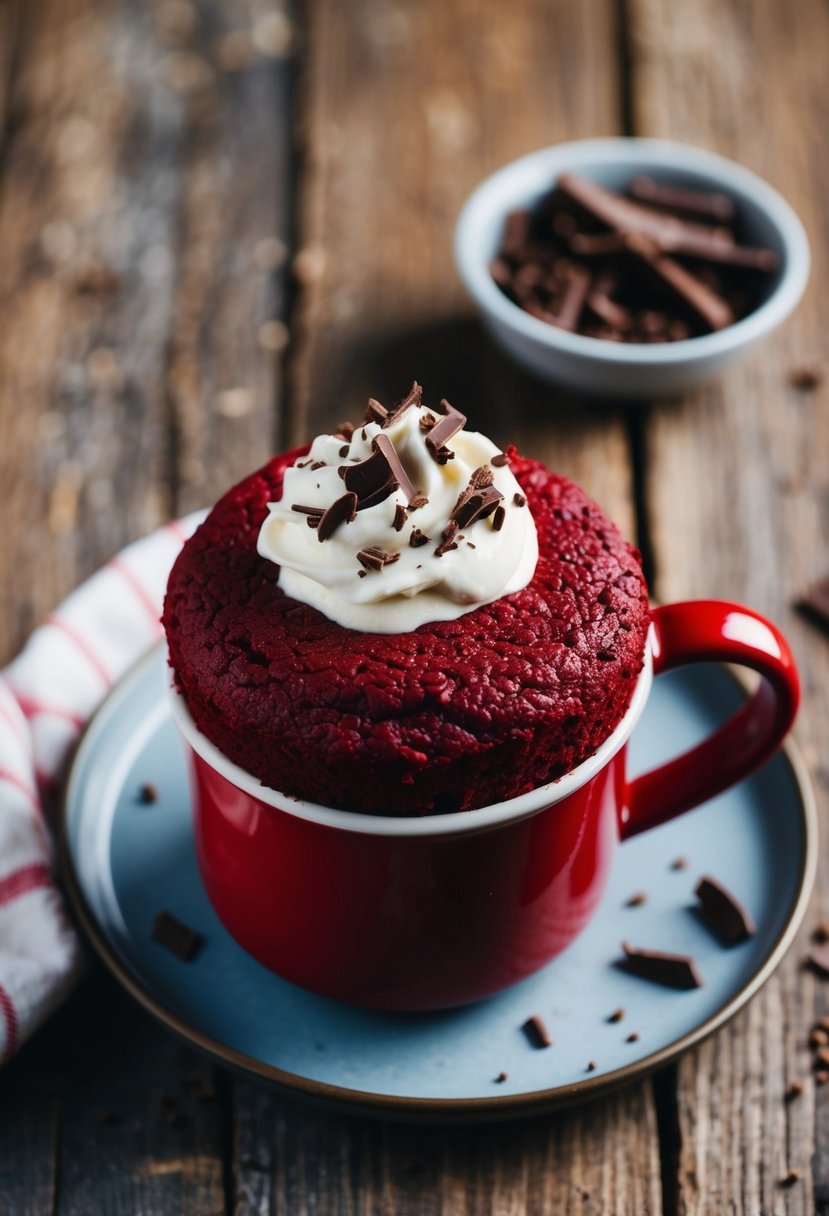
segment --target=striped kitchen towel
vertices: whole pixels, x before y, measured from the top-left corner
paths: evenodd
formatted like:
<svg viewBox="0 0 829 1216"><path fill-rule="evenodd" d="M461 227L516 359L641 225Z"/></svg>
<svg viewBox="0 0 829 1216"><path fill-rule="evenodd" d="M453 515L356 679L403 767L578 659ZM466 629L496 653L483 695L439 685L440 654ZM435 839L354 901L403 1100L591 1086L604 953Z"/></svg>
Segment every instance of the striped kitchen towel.
<svg viewBox="0 0 829 1216"><path fill-rule="evenodd" d="M5 1062L67 995L81 972L82 956L77 937L67 919L54 874L54 849L51 826L67 760L80 732L112 685L162 634L159 618L168 574L182 544L203 516L198 514L166 526L126 548L75 592L34 632L20 655L0 674L0 1062Z"/></svg>

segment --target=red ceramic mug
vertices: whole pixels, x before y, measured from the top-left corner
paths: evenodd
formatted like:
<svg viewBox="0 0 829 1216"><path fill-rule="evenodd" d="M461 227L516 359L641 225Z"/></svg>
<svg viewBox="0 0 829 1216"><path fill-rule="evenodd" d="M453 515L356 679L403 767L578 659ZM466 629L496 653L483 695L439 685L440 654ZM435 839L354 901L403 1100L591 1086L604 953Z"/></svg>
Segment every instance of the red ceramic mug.
<svg viewBox="0 0 829 1216"><path fill-rule="evenodd" d="M659 607L653 613L648 657L624 719L596 753L565 777L522 796L478 810L421 818L377 817L325 808L274 792L226 759L195 727L181 696L173 694L174 715L186 742L192 775L196 846L203 882L216 912L235 939L259 961L290 981L324 995L384 1009L419 1010L457 1006L489 995L540 969L579 935L600 902L617 842L683 813L745 777L776 751L794 719L799 699L799 679L788 644L774 625L747 608L726 602L702 601ZM653 674L707 660L735 662L757 670L763 677L757 690L728 722L690 752L631 782L626 775L627 742L647 700Z"/></svg>

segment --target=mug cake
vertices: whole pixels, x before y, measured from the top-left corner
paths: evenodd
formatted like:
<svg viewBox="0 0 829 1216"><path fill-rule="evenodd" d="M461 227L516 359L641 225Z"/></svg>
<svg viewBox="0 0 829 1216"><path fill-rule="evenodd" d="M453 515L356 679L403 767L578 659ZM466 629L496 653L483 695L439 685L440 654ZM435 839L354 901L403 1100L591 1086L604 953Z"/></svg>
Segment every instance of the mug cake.
<svg viewBox="0 0 829 1216"><path fill-rule="evenodd" d="M345 423L302 449L279 455L230 490L185 545L170 575L163 617L175 681L199 730L230 760L276 791L324 806L369 814L419 816L474 809L518 796L566 774L595 752L624 716L644 660L650 610L639 554L581 488L510 447L503 451L481 434L466 429L466 417L445 401L426 407L417 385L391 410L372 400L361 423Z"/></svg>

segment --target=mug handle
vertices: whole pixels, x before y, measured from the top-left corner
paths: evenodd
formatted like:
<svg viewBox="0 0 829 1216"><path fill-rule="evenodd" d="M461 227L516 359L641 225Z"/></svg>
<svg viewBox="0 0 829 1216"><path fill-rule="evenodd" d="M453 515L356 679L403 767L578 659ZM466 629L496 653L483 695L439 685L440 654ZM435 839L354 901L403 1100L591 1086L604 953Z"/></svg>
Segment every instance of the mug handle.
<svg viewBox="0 0 829 1216"><path fill-rule="evenodd" d="M712 661L737 663L755 669L762 677L759 687L730 719L694 748L629 783L620 827L623 840L663 823L709 799L749 775L777 750L794 720L800 697L799 680L792 653L783 635L771 622L745 606L723 601L700 600L660 606L653 610L651 639L655 675L692 663Z"/></svg>

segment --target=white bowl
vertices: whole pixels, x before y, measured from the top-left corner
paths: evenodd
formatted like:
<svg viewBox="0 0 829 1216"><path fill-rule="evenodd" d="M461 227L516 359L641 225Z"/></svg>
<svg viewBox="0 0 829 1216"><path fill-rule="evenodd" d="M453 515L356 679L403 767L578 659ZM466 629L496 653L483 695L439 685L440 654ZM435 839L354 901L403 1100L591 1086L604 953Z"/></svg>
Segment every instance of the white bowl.
<svg viewBox="0 0 829 1216"><path fill-rule="evenodd" d="M752 172L711 152L670 141L630 138L614 138L579 141L550 147L516 160L486 179L468 199L457 221L454 256L463 281L480 308L485 324L494 338L518 363L539 376L598 397L644 397L678 392L717 373L781 323L799 302L807 283L810 266L809 244L801 221L780 194ZM754 312L720 332L672 343L648 345L611 342L563 331L524 312L496 286L488 267L498 250L506 214L517 208L534 206L549 192L560 172L574 171L614 189L622 189L632 177L641 174L679 186L726 192L736 201L746 243L773 249L780 262L767 298Z"/></svg>

